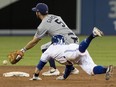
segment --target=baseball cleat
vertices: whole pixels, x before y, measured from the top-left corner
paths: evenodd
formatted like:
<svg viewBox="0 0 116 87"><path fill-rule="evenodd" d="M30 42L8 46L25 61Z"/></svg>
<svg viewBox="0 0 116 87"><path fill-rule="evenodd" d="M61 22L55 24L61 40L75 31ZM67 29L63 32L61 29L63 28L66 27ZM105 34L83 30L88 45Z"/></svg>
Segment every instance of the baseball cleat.
<svg viewBox="0 0 116 87"><path fill-rule="evenodd" d="M113 65L109 65L107 69L105 79L108 80L110 79L113 69Z"/></svg>
<svg viewBox="0 0 116 87"><path fill-rule="evenodd" d="M76 68L73 69L75 70L72 70L70 74L75 74L73 75L79 74L79 70ZM64 75L64 70L63 73Z"/></svg>
<svg viewBox="0 0 116 87"><path fill-rule="evenodd" d="M43 80L39 77L37 77L33 76L33 77L28 80Z"/></svg>
<svg viewBox="0 0 116 87"><path fill-rule="evenodd" d="M79 70L77 68L73 68L75 69L71 71L71 74L79 74Z"/></svg>
<svg viewBox="0 0 116 87"><path fill-rule="evenodd" d="M96 27L93 28L93 33L95 37L97 36L101 36L99 37L103 36L103 32L101 31Z"/></svg>
<svg viewBox="0 0 116 87"><path fill-rule="evenodd" d="M62 76L59 76L55 79L58 80L64 80L66 79Z"/></svg>
<svg viewBox="0 0 116 87"><path fill-rule="evenodd" d="M60 73L58 69L51 68L49 71L45 72L42 73L43 76L55 76L60 75Z"/></svg>

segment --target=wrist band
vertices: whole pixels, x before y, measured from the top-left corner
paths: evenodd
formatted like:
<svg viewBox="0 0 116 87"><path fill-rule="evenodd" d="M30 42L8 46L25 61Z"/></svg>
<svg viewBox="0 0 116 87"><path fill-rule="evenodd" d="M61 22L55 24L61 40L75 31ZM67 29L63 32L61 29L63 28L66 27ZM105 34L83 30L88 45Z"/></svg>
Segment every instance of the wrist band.
<svg viewBox="0 0 116 87"><path fill-rule="evenodd" d="M19 51L26 52L26 48L23 48Z"/></svg>

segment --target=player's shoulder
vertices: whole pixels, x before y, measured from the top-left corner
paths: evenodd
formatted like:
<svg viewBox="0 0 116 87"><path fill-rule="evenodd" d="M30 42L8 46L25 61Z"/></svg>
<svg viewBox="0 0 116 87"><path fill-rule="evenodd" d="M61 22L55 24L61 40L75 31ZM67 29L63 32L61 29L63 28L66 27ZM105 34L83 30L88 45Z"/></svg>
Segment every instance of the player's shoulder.
<svg viewBox="0 0 116 87"><path fill-rule="evenodd" d="M48 16L53 16L60 17L60 16L53 14L48 14Z"/></svg>
<svg viewBox="0 0 116 87"><path fill-rule="evenodd" d="M61 16L53 14L48 14L47 18L54 18L52 19L57 18L61 18Z"/></svg>

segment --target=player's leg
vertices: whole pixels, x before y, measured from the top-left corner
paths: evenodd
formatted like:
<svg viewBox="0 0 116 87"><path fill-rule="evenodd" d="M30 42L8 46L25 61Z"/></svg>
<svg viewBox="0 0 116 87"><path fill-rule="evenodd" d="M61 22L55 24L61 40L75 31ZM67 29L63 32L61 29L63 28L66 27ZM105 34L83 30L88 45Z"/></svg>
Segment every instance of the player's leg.
<svg viewBox="0 0 116 87"><path fill-rule="evenodd" d="M55 69L56 69L55 62L52 58L49 60L50 67L54 68ZM42 53L44 53L47 49L48 48L44 48L44 50L42 47Z"/></svg>
<svg viewBox="0 0 116 87"><path fill-rule="evenodd" d="M85 54L86 55L83 55L79 62L80 64L79 65L87 74L92 75L101 74L105 74L105 76L106 78L104 79L109 80L110 78L113 70L113 66L111 65L110 65L107 67L105 67L101 65L96 65L93 61L91 57L88 52L87 50Z"/></svg>
<svg viewBox="0 0 116 87"><path fill-rule="evenodd" d="M47 76L59 75L60 73L58 69L56 69L55 61L51 58L49 61L50 67L51 68L47 71L42 73L42 75ZM51 44L51 42L48 42L48 43L41 46L42 53L43 51L44 53ZM71 75L72 74L78 74L79 72L80 71L76 68L72 67Z"/></svg>
<svg viewBox="0 0 116 87"><path fill-rule="evenodd" d="M105 73L106 74L105 77L106 80L109 80L111 76L113 69L113 65L109 65L107 68L102 66L95 66L93 69L93 73L96 74L104 74Z"/></svg>
<svg viewBox="0 0 116 87"><path fill-rule="evenodd" d="M56 69L55 61L51 58L49 61L50 67L51 68L47 71L42 73L42 75L46 76L59 75L60 73L58 69ZM41 46L42 53L44 53L51 44L51 42L48 42L48 43Z"/></svg>
<svg viewBox="0 0 116 87"><path fill-rule="evenodd" d="M55 79L60 80L65 80L70 74L72 70L73 66L74 65L66 65L64 75L59 76Z"/></svg>
<svg viewBox="0 0 116 87"><path fill-rule="evenodd" d="M84 50L86 50L93 39L98 36L102 36L103 34L104 33L95 27L94 28L92 34L80 43L79 47L79 51L82 53L86 51Z"/></svg>
<svg viewBox="0 0 116 87"><path fill-rule="evenodd" d="M29 80L42 80L39 76L40 72L43 68L47 62L44 62L40 60L35 69L35 74L34 72L33 77Z"/></svg>
<svg viewBox="0 0 116 87"><path fill-rule="evenodd" d="M64 39L66 44L74 43L79 44L79 39L75 34L71 33L70 33L66 35L65 35ZM79 70L72 65L72 69L71 74L79 74ZM63 73L64 73L64 72L63 71Z"/></svg>
<svg viewBox="0 0 116 87"><path fill-rule="evenodd" d="M43 72L42 75L47 76L56 76L60 74L59 70L56 68L54 59L51 58L49 61L50 67L48 71L47 72Z"/></svg>
<svg viewBox="0 0 116 87"><path fill-rule="evenodd" d="M112 70L112 65L111 65L106 68L102 66L97 66L93 61L88 52L88 51L85 52L86 49L87 49L93 38L95 38L97 36L102 36L103 34L99 29L95 28L94 27L93 32L90 36L80 43L79 48L79 50L81 53L86 52L85 53L84 57L83 55L82 57L84 58L81 58L80 63L82 64L80 65L84 71L91 75L94 74L94 75L97 74L102 74L106 73L106 79L107 81L110 77Z"/></svg>

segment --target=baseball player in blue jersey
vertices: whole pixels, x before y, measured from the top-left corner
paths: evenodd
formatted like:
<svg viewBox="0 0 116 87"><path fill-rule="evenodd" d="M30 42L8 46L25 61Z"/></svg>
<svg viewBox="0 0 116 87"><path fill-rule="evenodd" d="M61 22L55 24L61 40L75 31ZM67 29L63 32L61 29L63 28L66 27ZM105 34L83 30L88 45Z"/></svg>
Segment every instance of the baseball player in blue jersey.
<svg viewBox="0 0 116 87"><path fill-rule="evenodd" d="M106 80L109 80L110 79L113 68L112 64L111 66L110 64L107 68L100 65L95 64L92 59L88 51L87 50L88 47L91 42L94 38L98 36L102 36L103 34L103 32L98 29L99 28L94 27L92 34L80 43L79 45L74 43L66 45L65 42L64 37L61 35L59 35L53 36L51 42L52 40L52 45L50 46L49 47L42 55L38 64L35 70L35 74L32 76L34 77L29 80L42 80L39 76L40 71L42 70L44 66L50 58L52 58L61 64L66 65L66 66L65 70L64 75L62 75L56 78L58 80L65 80L70 74L72 69L73 64L78 64L86 73L90 75L103 74L105 73L106 74L105 77L106 75Z"/></svg>
<svg viewBox="0 0 116 87"><path fill-rule="evenodd" d="M27 44L24 48L23 48L20 50L24 52L30 49L36 45L43 37L47 34L52 37L52 36L56 35L60 35L59 34L63 36L64 36L64 37L66 44L74 43L78 44L78 38L70 28L69 30L69 28L65 23L60 16L57 16L52 14L48 14L48 6L46 4L42 3L39 3L35 6L37 7L32 8L32 11L36 12L36 14L37 18L41 19L41 23L40 24L37 28L37 30L32 40L28 43ZM45 76L59 75L60 73L58 69L56 69L55 63L53 59L51 58L49 61L51 69L48 71L41 74ZM43 53L45 52L47 48L51 45L51 42L48 42L48 43L41 46L41 49ZM71 73L73 74L77 74L79 73L78 69L77 69L73 67Z"/></svg>

